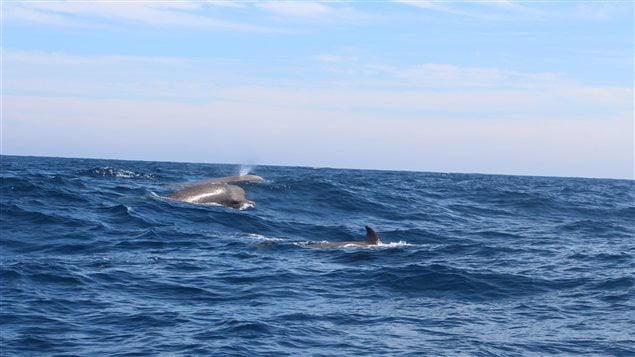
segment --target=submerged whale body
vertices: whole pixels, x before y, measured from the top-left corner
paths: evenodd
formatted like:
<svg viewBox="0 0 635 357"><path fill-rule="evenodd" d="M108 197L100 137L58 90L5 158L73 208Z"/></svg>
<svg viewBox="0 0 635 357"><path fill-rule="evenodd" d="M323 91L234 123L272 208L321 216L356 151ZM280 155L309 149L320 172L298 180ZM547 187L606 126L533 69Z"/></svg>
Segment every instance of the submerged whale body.
<svg viewBox="0 0 635 357"><path fill-rule="evenodd" d="M180 185L185 188L172 193L167 196L170 199L178 201L196 204L214 204L236 209L243 209L255 206L255 202L245 199L245 191L240 187L228 183L243 182L258 182L263 181L261 177L253 175L246 175L242 176L235 176L216 178L188 183Z"/></svg>
<svg viewBox="0 0 635 357"><path fill-rule="evenodd" d="M309 243L308 246L314 248L328 248L332 247L353 246L358 246L362 247L369 246L375 246L381 243L380 239L377 233L373 229L368 226L365 226L366 230L366 238L362 241L354 241L332 242Z"/></svg>

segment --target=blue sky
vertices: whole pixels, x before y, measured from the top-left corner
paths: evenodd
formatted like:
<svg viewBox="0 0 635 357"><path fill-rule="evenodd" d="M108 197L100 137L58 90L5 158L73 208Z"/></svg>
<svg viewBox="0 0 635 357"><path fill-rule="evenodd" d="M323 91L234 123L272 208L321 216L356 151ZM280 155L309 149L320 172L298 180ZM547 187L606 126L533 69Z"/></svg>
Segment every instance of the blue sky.
<svg viewBox="0 0 635 357"><path fill-rule="evenodd" d="M27 1L2 3L2 153L9 154L199 162L291 165L431 171L625 178L634 179L634 6L632 1L375 1L371 2L199 1Z"/></svg>

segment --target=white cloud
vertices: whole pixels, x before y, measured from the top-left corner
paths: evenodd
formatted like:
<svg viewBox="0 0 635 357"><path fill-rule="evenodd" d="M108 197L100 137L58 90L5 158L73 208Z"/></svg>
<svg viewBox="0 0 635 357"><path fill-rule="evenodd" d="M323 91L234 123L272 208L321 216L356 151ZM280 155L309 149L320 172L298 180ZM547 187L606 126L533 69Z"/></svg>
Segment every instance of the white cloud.
<svg viewBox="0 0 635 357"><path fill-rule="evenodd" d="M190 61L181 57L162 57L142 56L120 55L74 55L65 53L57 52L29 51L13 50L5 50L3 54L3 61L10 63L16 63L40 65L111 65L121 63L145 63L164 64L168 65L173 64L183 64Z"/></svg>
<svg viewBox="0 0 635 357"><path fill-rule="evenodd" d="M273 20L294 21L298 21L305 26L307 21L329 23L363 23L376 17L361 11L357 8L347 5L351 3L343 2L339 3L334 1L292 1L282 0L280 1L274 1L256 2L254 6L272 15Z"/></svg>
<svg viewBox="0 0 635 357"><path fill-rule="evenodd" d="M72 22L64 16L59 14L40 10L36 8L25 6L16 6L14 7L3 5L5 13L3 15L4 19L11 20L24 20L28 22L43 23L61 26L73 24L74 25L81 25L78 23Z"/></svg>
<svg viewBox="0 0 635 357"><path fill-rule="evenodd" d="M293 1L269 1L265 2L260 2L256 4L257 7L279 15L300 16L306 16L311 17L330 13L332 9L323 3L303 1L299 2Z"/></svg>
<svg viewBox="0 0 635 357"><path fill-rule="evenodd" d="M107 55L77 55L9 50L4 55L4 153L73 156L93 156L188 161L252 161L255 152L261 162L280 164L554 175L632 177L633 87L583 86L551 73L527 73L493 68L463 67L450 64L424 64L402 67L365 64L355 57L327 54L315 57L316 66L356 69L348 78L349 85L319 85L328 82L296 81L285 88L278 78L248 78L244 82L230 69L235 65L204 59ZM342 78L339 73L319 72L320 77ZM110 145L113 136L124 145ZM360 79L371 77L366 84ZM230 145L236 150L223 150Z"/></svg>
<svg viewBox="0 0 635 357"><path fill-rule="evenodd" d="M442 12L460 16L478 18L488 20L526 20L530 18L549 19L570 19L575 18L596 21L604 21L622 17L632 17L633 9L632 1L613 0L597 1L529 1L503 0L468 0L460 1L438 0L392 0L397 3L431 11Z"/></svg>
<svg viewBox="0 0 635 357"><path fill-rule="evenodd" d="M238 103L256 103L260 105L271 103L276 106L292 109L308 108L325 113L342 113L372 117L387 115L397 120L453 119L465 119L478 121L484 118L498 118L506 120L552 117L562 120L579 121L589 118L610 117L633 111L631 103L634 89L622 87L574 87L565 87L511 90L504 89L483 91L459 90L447 91L425 90L368 90L339 88L313 89L304 88L280 89L265 87L240 87L229 89L219 89L215 96Z"/></svg>
<svg viewBox="0 0 635 357"><path fill-rule="evenodd" d="M443 10L447 9L447 6L444 6L442 2L431 0L395 0L394 2L421 8L429 9L434 10Z"/></svg>
<svg viewBox="0 0 635 357"><path fill-rule="evenodd" d="M518 15L525 16L529 15L536 16L543 16L547 13L535 6L531 7L511 0L478 0L458 1L436 0L395 0L393 2L428 10L447 13L462 16L479 18L483 19L502 20L509 19L509 15Z"/></svg>
<svg viewBox="0 0 635 357"><path fill-rule="evenodd" d="M586 105L591 105L601 99L616 97L623 99L623 92L613 87L585 87L568 80L563 74L544 72L533 73L483 67L463 67L450 64L437 64L431 63L402 67L364 63L355 57L330 54L314 56L317 67L309 71L318 77L286 84L299 93L298 98L286 98L280 102L304 103L304 94L311 98L326 97L324 105L335 104L373 107L386 102L385 109L394 106L394 110L436 108L438 103L446 103L449 96L467 104L475 99L497 108L502 107L489 97L492 93L505 99L505 103L516 103L517 97L530 99L534 102L555 103L543 94L565 91L566 95L553 96L559 100L584 96ZM261 98L268 98L273 94L282 93L275 88L283 88L280 78L254 77L250 74L231 70L236 66L246 65L211 59L118 55L76 55L35 51L6 50L4 54L6 92L121 98L137 97L142 98L189 98L200 100L227 95L221 91L230 88L262 88ZM312 86L317 89L310 95L305 89ZM588 95L590 88L596 88L592 95ZM251 83L252 87L245 87L245 83ZM537 111L530 107L523 110ZM257 96L248 100L259 100ZM337 93L334 97L327 93Z"/></svg>
<svg viewBox="0 0 635 357"><path fill-rule="evenodd" d="M369 17L349 6L331 6L332 3L314 2L273 1L261 2L227 1L106 1L51 1L10 2L4 5L4 16L7 21L26 21L61 26L86 27L106 27L129 23L136 23L155 26L168 26L209 29L219 29L254 32L289 32L289 29L270 25L254 24L263 20L250 16L243 22L222 20L225 12L257 8L280 17L318 20L333 22L348 22L366 19ZM214 11L221 7L224 12Z"/></svg>
<svg viewBox="0 0 635 357"><path fill-rule="evenodd" d="M237 0L203 0L204 3L207 4L214 6L222 7L237 8L244 8L246 3L245 1Z"/></svg>
<svg viewBox="0 0 635 357"><path fill-rule="evenodd" d="M406 82L416 86L431 87L513 87L540 86L560 84L565 80L564 74L547 72L539 73L525 73L514 71L483 67L461 67L449 64L422 64L394 70L395 77Z"/></svg>
<svg viewBox="0 0 635 357"><path fill-rule="evenodd" d="M8 21L22 21L37 22L55 25L80 26L95 26L93 19L157 25L204 28L213 28L244 31L273 32L281 31L281 29L221 20L207 14L206 7L224 5L229 8L233 5L241 6L232 2L202 2L194 1L160 2L130 1L126 2L100 1L93 2L83 1L35 1L31 2L11 2L4 5L5 17Z"/></svg>
<svg viewBox="0 0 635 357"><path fill-rule="evenodd" d="M599 21L611 20L618 17L629 16L632 20L634 8L633 2L629 1L584 1L582 2L576 2L571 10L569 14L570 16Z"/></svg>
<svg viewBox="0 0 635 357"><path fill-rule="evenodd" d="M9 50L4 51L6 90L16 90L16 86L20 86L20 93L28 93L30 85L32 92L41 93L44 88L55 88L55 81L59 82L59 90L66 88L72 93L71 84L81 82L81 94L92 95L84 88L94 86L96 95L136 95L129 91L137 88L137 96L148 97L164 86L147 87L147 81L171 83L168 87L179 87L179 95L200 98L207 95L199 90L212 82L227 86L239 86L243 83L259 83L264 86L279 87L284 83L276 76L267 77L260 75L256 79L250 72L232 70L237 66L249 66L249 64L212 59L158 56L104 55L76 55L57 52ZM429 63L402 67L364 62L354 55L321 54L312 57L309 64L302 67L309 78L286 84L298 87L303 81L314 86L334 86L364 91L370 89L380 89L394 91L427 91L436 89L451 90L480 89L495 90L505 89L552 88L574 85L562 74L545 72L532 73L485 67L463 67L450 64ZM122 93L121 88L125 83L130 83L126 91ZM149 77L151 70L162 75Z"/></svg>
<svg viewBox="0 0 635 357"><path fill-rule="evenodd" d="M329 54L321 54L314 57L317 60L321 62L334 63L341 62L344 60L342 56L335 55Z"/></svg>
<svg viewBox="0 0 635 357"><path fill-rule="evenodd" d="M465 6L460 6L463 4L454 4L450 2L446 1L426 0L395 0L395 2L423 9L442 12L449 13L457 15L470 16L481 17L486 15L480 11L469 10L465 10Z"/></svg>
<svg viewBox="0 0 635 357"><path fill-rule="evenodd" d="M564 73L550 72L522 72L504 69L487 67L460 66L444 63L426 63L404 66L399 66L368 62L361 60L358 56L331 54L320 54L311 58L323 65L323 70L336 76L340 76L342 80L349 80L352 85L361 86L365 84L374 86L399 87L440 88L470 88L533 87L562 85L567 83L568 79Z"/></svg>
<svg viewBox="0 0 635 357"><path fill-rule="evenodd" d="M278 93L261 98L264 91L245 90L234 94L244 100L239 105L231 99L201 104L187 104L170 102L6 96L5 100L4 153L208 162L251 162L275 164L442 171L599 177L633 178L633 112L575 120L553 117L508 119L504 117L451 119L441 115L412 119L385 112L363 113L319 110L292 102L303 96L304 103L312 102L313 93ZM382 99L379 92L376 97L356 98L350 93L340 101ZM347 93L317 93L330 99ZM394 104L399 98L395 96L389 99Z"/></svg>
<svg viewBox="0 0 635 357"><path fill-rule="evenodd" d="M221 60L160 56L102 55L81 55L35 51L6 50L3 54L4 80L4 93L52 96L77 96L93 98L148 98L193 101L209 99L211 88L217 88L219 84L238 83L238 78L223 69L226 64Z"/></svg>

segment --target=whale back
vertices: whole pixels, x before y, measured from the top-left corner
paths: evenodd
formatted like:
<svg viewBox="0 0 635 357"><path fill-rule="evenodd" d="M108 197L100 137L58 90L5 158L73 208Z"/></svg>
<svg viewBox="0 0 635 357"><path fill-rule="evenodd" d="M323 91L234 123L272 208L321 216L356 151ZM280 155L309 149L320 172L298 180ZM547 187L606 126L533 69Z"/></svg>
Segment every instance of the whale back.
<svg viewBox="0 0 635 357"><path fill-rule="evenodd" d="M202 184L200 185L188 187L184 189L170 194L168 198L179 201L191 203L206 204L220 204L227 207L240 208L247 204L252 204L254 203L244 198L245 191L240 187L227 184Z"/></svg>
<svg viewBox="0 0 635 357"><path fill-rule="evenodd" d="M186 183L179 184L180 186L185 187L190 187L207 185L218 184L241 183L258 183L263 181L262 177L254 175L242 175L240 176L230 176L226 177L214 178L203 180Z"/></svg>

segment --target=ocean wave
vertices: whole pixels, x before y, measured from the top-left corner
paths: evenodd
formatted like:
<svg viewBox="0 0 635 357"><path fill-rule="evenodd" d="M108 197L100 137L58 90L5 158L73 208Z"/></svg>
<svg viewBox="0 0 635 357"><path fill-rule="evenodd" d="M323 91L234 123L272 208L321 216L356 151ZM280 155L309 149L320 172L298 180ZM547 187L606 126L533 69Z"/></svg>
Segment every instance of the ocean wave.
<svg viewBox="0 0 635 357"><path fill-rule="evenodd" d="M396 242L381 242L376 245L361 245L354 243L345 244L337 246L328 247L328 249L386 249L397 248L410 247L415 246L404 241L400 241ZM293 242L294 245L305 248L312 248L316 244L321 244L336 243L338 242L321 241L317 242L309 241L303 241L299 242Z"/></svg>
<svg viewBox="0 0 635 357"><path fill-rule="evenodd" d="M3 355L124 355L138 351L152 355L433 355L632 354L633 311L635 236L634 182L626 181L297 168L261 166L250 169L267 180L261 184L244 186L247 198L256 202L257 208L243 211L174 202L164 197L171 183L236 174L236 165L193 164L3 157L0 203L0 276L2 293ZM365 224L375 228L384 243L371 247L342 247L335 249L305 249L310 242L363 241Z"/></svg>
<svg viewBox="0 0 635 357"><path fill-rule="evenodd" d="M473 271L465 269L460 269L438 264L424 265L416 264L384 269L379 273L380 279L387 287L393 288L408 294L453 297L463 299L480 299L509 298L540 294L548 291L562 289L570 289L577 286L582 286L590 281L585 278L575 279L547 280L539 278L515 274Z"/></svg>
<svg viewBox="0 0 635 357"><path fill-rule="evenodd" d="M258 234L252 233L246 234L246 238L256 241L276 242L283 242L286 240L285 239L274 237L269 237Z"/></svg>
<svg viewBox="0 0 635 357"><path fill-rule="evenodd" d="M12 193L31 192L37 189L37 186L29 180L27 179L17 177L13 177L1 176L1 185L3 194Z"/></svg>

